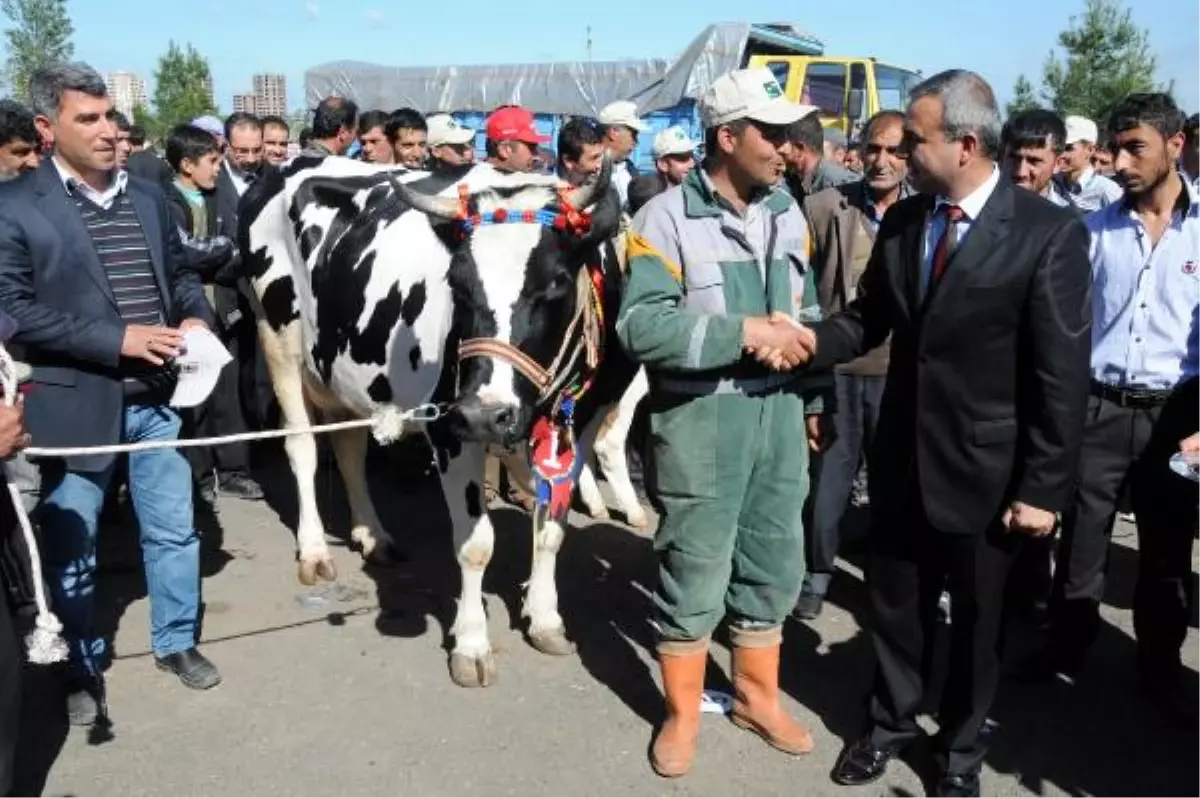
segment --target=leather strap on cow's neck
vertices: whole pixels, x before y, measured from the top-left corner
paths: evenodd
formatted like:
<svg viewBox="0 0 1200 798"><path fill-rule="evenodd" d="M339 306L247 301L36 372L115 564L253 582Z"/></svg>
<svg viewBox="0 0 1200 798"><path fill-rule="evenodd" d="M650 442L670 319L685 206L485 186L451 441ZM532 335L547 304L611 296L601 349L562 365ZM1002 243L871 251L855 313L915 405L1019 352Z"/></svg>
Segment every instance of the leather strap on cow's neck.
<svg viewBox="0 0 1200 798"><path fill-rule="evenodd" d="M553 375L530 357L506 342L491 338L476 338L464 341L460 344L458 352L460 361L472 357L491 357L508 363L528 379L542 392L553 382Z"/></svg>
<svg viewBox="0 0 1200 798"><path fill-rule="evenodd" d="M532 358L511 344L495 338L475 338L461 341L458 351L459 360L475 357L489 357L506 362L532 382L539 392L538 403L544 401L564 375L560 373L564 366L575 361L576 357L567 358L576 329L583 324L582 335L578 346L586 350L587 366L594 370L598 364L599 356L600 320L595 306L591 300L593 291L598 290L592 282L589 271L585 266L577 276L576 310L566 330L558 351L549 368L544 368Z"/></svg>

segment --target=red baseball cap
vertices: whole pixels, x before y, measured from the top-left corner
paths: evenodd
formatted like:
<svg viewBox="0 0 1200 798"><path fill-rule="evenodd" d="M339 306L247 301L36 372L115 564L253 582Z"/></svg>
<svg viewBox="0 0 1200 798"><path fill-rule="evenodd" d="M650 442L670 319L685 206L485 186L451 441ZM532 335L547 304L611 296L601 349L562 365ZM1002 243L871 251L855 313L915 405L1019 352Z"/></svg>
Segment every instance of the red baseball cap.
<svg viewBox="0 0 1200 798"><path fill-rule="evenodd" d="M534 116L528 109L516 106L508 106L496 110L488 118L486 124L487 139L494 142L507 141L519 141L534 145L548 143L552 138L538 133L534 125Z"/></svg>

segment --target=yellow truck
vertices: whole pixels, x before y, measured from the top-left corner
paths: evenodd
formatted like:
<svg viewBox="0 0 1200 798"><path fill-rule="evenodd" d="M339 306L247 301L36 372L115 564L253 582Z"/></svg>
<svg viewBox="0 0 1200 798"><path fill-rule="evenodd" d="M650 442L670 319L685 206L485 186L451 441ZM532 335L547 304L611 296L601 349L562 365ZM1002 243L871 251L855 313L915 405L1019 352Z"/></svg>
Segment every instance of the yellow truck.
<svg viewBox="0 0 1200 798"><path fill-rule="evenodd" d="M823 126L839 129L848 136L855 134L870 116L882 110L904 110L909 92L922 78L916 72L881 63L870 57L856 57L756 54L750 56L748 64L755 67L765 66L772 71L789 99L805 104L818 106Z"/></svg>

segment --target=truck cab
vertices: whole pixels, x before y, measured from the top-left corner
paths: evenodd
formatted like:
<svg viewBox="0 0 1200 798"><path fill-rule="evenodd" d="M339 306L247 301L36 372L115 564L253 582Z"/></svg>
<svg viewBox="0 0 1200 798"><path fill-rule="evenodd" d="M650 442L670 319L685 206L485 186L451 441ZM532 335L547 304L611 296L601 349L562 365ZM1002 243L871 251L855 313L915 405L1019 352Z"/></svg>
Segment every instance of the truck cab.
<svg viewBox="0 0 1200 798"><path fill-rule="evenodd" d="M823 126L839 129L848 136L853 136L872 115L883 110L905 110L909 92L921 79L918 73L877 62L874 58L857 58L757 53L749 57L748 66L769 68L775 76L788 98L796 102L817 106Z"/></svg>

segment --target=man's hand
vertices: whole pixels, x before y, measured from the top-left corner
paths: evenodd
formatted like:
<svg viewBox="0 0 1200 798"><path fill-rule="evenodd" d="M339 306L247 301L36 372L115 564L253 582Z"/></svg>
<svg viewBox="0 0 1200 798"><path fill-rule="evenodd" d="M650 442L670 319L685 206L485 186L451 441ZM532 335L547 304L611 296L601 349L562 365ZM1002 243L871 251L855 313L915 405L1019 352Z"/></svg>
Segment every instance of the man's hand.
<svg viewBox="0 0 1200 798"><path fill-rule="evenodd" d="M125 328L124 338L122 343L121 354L126 357L144 360L156 366L161 366L164 362L164 358L174 358L180 354L183 338L181 331L161 326L130 325Z"/></svg>
<svg viewBox="0 0 1200 798"><path fill-rule="evenodd" d="M198 328L209 329L208 324L201 319L192 317L184 320L179 326L180 333L192 328Z"/></svg>
<svg viewBox="0 0 1200 798"><path fill-rule="evenodd" d="M784 314L776 312L768 318L747 318L743 324L743 340L746 348L761 363L775 370L790 370L806 363L811 359L816 349L816 340L811 330Z"/></svg>
<svg viewBox="0 0 1200 798"><path fill-rule="evenodd" d="M1024 534L1034 537L1043 537L1052 533L1056 523L1056 517L1055 513L1027 505L1019 501L1014 501L1004 515L1002 521L1009 532Z"/></svg>
<svg viewBox="0 0 1200 798"><path fill-rule="evenodd" d="M24 396L18 394L15 404L11 407L0 404L0 459L7 459L19 451L30 446L31 438L26 429L24 418Z"/></svg>
<svg viewBox="0 0 1200 798"><path fill-rule="evenodd" d="M1187 453L1200 453L1200 433L1196 433L1180 442L1180 452Z"/></svg>
<svg viewBox="0 0 1200 798"><path fill-rule="evenodd" d="M814 452L820 452L825 444L824 427L824 416L820 415L809 415L805 417L806 434L810 450Z"/></svg>

